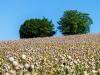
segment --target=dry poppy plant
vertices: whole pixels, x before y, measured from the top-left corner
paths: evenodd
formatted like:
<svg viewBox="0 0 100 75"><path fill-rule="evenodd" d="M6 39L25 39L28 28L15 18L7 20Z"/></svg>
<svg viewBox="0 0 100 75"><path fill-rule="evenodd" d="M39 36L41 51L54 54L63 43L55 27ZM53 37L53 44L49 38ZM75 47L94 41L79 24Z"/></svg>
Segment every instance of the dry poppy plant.
<svg viewBox="0 0 100 75"><path fill-rule="evenodd" d="M86 35L74 35L59 37L52 37L40 38L26 39L11 41L0 42L0 75L100 75L100 34L96 34L92 35L88 34Z"/></svg>

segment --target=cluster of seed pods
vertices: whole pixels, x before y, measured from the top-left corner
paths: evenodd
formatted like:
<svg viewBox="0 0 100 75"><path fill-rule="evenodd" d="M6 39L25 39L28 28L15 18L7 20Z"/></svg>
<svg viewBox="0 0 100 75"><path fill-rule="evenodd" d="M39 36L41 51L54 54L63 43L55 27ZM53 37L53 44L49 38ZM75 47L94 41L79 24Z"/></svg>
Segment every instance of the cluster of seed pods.
<svg viewBox="0 0 100 75"><path fill-rule="evenodd" d="M94 34L96 35L90 34L85 35L74 35L59 37L50 37L42 38L24 39L12 41L4 41L0 43L0 64L0 73L5 72L3 73L7 73L3 75L22 75L20 74L29 75L100 75L100 34Z"/></svg>

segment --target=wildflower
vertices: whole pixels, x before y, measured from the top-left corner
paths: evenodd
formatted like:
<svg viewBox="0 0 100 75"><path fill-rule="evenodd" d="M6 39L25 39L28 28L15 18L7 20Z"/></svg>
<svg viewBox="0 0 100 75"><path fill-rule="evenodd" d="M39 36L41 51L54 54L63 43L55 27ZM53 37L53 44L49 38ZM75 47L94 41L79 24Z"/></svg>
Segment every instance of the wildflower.
<svg viewBox="0 0 100 75"><path fill-rule="evenodd" d="M13 57L9 57L9 61L12 62L14 61L14 58Z"/></svg>
<svg viewBox="0 0 100 75"><path fill-rule="evenodd" d="M70 65L73 65L73 62L70 62Z"/></svg>
<svg viewBox="0 0 100 75"><path fill-rule="evenodd" d="M80 62L80 59L77 59L77 62Z"/></svg>
<svg viewBox="0 0 100 75"><path fill-rule="evenodd" d="M10 73L6 72L5 75L10 75Z"/></svg>
<svg viewBox="0 0 100 75"><path fill-rule="evenodd" d="M61 64L61 67L64 68L65 67L64 64Z"/></svg>
<svg viewBox="0 0 100 75"><path fill-rule="evenodd" d="M23 65L19 65L20 69L23 69L25 67Z"/></svg>
<svg viewBox="0 0 100 75"><path fill-rule="evenodd" d="M23 54L22 57L22 59L26 59L26 55Z"/></svg>
<svg viewBox="0 0 100 75"><path fill-rule="evenodd" d="M65 68L70 69L70 67L69 66L65 66Z"/></svg>
<svg viewBox="0 0 100 75"><path fill-rule="evenodd" d="M13 61L13 65L16 66L18 66L18 62L17 61Z"/></svg>
<svg viewBox="0 0 100 75"><path fill-rule="evenodd" d="M34 65L29 66L33 69L34 69Z"/></svg>
<svg viewBox="0 0 100 75"><path fill-rule="evenodd" d="M75 59L74 63L77 64L78 63Z"/></svg>
<svg viewBox="0 0 100 75"><path fill-rule="evenodd" d="M12 70L10 70L10 73L15 75L16 73L16 71Z"/></svg>
<svg viewBox="0 0 100 75"><path fill-rule="evenodd" d="M27 69L31 66L29 64L25 64L25 68Z"/></svg>
<svg viewBox="0 0 100 75"><path fill-rule="evenodd" d="M59 59L55 58L55 62L56 61Z"/></svg>
<svg viewBox="0 0 100 75"><path fill-rule="evenodd" d="M66 56L69 58L67 59L72 59L72 57L70 56Z"/></svg>
<svg viewBox="0 0 100 75"><path fill-rule="evenodd" d="M66 58L62 56L61 55L61 59L64 60Z"/></svg>
<svg viewBox="0 0 100 75"><path fill-rule="evenodd" d="M21 68L17 66L16 65L15 69L18 70Z"/></svg>
<svg viewBox="0 0 100 75"><path fill-rule="evenodd" d="M84 75L89 75L86 70L85 72L84 70Z"/></svg>
<svg viewBox="0 0 100 75"><path fill-rule="evenodd" d="M98 71L95 70L92 70L92 71L94 74Z"/></svg>
<svg viewBox="0 0 100 75"><path fill-rule="evenodd" d="M9 68L11 67L7 64L3 64L5 65L3 67L7 70L11 69Z"/></svg>

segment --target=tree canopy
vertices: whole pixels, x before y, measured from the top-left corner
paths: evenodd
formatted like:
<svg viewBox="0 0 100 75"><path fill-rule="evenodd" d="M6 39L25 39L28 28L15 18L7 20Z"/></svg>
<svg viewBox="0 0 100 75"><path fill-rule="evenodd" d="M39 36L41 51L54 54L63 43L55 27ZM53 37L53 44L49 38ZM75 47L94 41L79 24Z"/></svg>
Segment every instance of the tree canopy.
<svg viewBox="0 0 100 75"><path fill-rule="evenodd" d="M39 19L35 18L35 19L26 20L21 26L19 32L20 34L20 38L28 38L41 37L51 36L55 34L54 27L53 29L54 25L52 22L53 21L48 21L48 19L47 18Z"/></svg>
<svg viewBox="0 0 100 75"><path fill-rule="evenodd" d="M85 34L90 32L90 27L92 23L93 25L93 22L91 18L90 19L89 14L80 12L76 10L66 10L63 15L60 19L59 23L58 21L59 27L57 28L61 30L60 31L65 35L68 34L66 35L79 34Z"/></svg>

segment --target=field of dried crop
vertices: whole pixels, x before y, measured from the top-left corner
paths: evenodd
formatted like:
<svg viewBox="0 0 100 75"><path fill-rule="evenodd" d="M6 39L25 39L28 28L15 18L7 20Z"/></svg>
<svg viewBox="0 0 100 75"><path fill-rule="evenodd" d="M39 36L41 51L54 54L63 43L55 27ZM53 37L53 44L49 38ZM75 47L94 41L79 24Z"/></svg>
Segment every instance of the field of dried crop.
<svg viewBox="0 0 100 75"><path fill-rule="evenodd" d="M100 75L100 34L89 34L85 35L74 35L59 37L49 37L41 38L25 39L10 41L1 41L0 44L0 75Z"/></svg>

